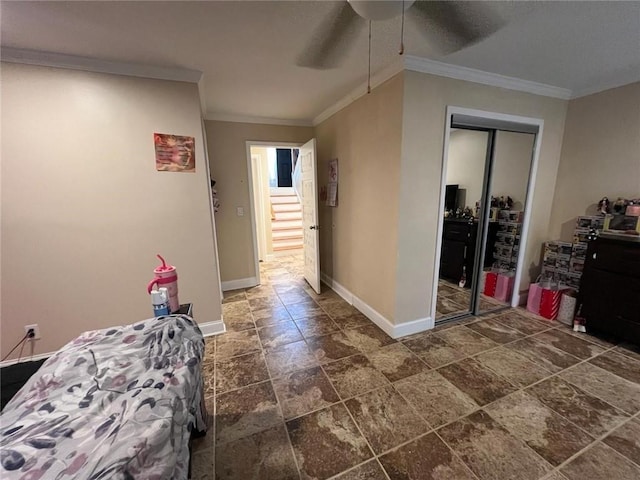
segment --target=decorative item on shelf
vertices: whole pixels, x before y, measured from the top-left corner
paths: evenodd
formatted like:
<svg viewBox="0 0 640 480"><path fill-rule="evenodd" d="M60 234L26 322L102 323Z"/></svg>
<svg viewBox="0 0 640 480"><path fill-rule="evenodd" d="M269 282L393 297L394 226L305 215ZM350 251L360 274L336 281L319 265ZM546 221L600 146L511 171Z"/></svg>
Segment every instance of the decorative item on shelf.
<svg viewBox="0 0 640 480"><path fill-rule="evenodd" d="M609 213L610 213L610 203L609 198L605 196L599 201L598 206L598 212L601 214L605 215Z"/></svg>
<svg viewBox="0 0 640 480"><path fill-rule="evenodd" d="M503 196L497 197L491 196L491 208L497 208L501 210L509 210L513 208L513 199L509 196Z"/></svg>
<svg viewBox="0 0 640 480"><path fill-rule="evenodd" d="M635 235L640 235L640 216L616 215L606 215L604 221L604 232L617 233Z"/></svg>
<svg viewBox="0 0 640 480"><path fill-rule="evenodd" d="M620 197L618 197L618 199L614 202L613 207L613 213L616 214L624 214L626 210L626 208L629 203L629 201Z"/></svg>

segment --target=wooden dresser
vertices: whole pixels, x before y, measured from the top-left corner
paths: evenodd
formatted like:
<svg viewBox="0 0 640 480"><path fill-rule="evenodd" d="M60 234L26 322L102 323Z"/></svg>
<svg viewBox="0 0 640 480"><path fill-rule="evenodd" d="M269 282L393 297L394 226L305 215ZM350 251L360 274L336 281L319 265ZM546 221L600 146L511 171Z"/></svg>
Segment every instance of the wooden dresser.
<svg viewBox="0 0 640 480"><path fill-rule="evenodd" d="M464 266L466 273L466 286L470 288L473 275L473 266L475 254L478 226L478 222L462 219L445 219L443 225L443 234L440 267L440 277L458 283L462 275ZM490 222L488 230L484 267L490 267L494 260L494 248L498 226L497 222Z"/></svg>
<svg viewBox="0 0 640 480"><path fill-rule="evenodd" d="M640 239L621 239L617 236L602 235L589 243L580 289L579 300L582 306L582 316L586 319L587 329L610 334L622 340L640 344Z"/></svg>

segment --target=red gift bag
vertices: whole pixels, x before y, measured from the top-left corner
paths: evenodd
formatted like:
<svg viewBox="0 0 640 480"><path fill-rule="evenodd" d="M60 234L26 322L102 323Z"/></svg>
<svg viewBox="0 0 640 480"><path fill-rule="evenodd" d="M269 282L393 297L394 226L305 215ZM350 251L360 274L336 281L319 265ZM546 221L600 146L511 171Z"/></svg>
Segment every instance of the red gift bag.
<svg viewBox="0 0 640 480"><path fill-rule="evenodd" d="M499 273L497 277L497 281L496 286L494 297L499 300L504 302L508 302L511 300L511 296L515 278L515 272L507 272L505 273Z"/></svg>
<svg viewBox="0 0 640 480"><path fill-rule="evenodd" d="M541 296L540 310L539 314L543 317L552 320L558 319L557 318L560 307L561 297L564 290L557 287L551 289L543 288Z"/></svg>
<svg viewBox="0 0 640 480"><path fill-rule="evenodd" d="M495 295L496 288L497 286L498 276L497 272L487 272L486 275L484 290L484 295L491 297Z"/></svg>

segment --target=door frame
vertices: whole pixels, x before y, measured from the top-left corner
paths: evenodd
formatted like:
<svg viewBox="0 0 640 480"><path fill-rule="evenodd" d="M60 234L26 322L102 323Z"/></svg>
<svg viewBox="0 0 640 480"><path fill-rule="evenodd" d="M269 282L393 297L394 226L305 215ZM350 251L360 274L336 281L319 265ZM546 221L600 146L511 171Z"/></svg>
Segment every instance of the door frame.
<svg viewBox="0 0 640 480"><path fill-rule="evenodd" d="M536 135L533 148L525 201L525 210L523 220L514 286L510 303L510 307L517 307L520 301L520 283L522 275L522 266L527 248L529 228L532 210L532 203L537 174L544 123L543 119L480 110L448 105L446 109L440 191L439 212L444 211L450 133L453 117L456 116L456 123L468 126L524 133L532 133ZM430 316L435 322L442 242L443 219L440 214L437 230L432 297Z"/></svg>
<svg viewBox="0 0 640 480"><path fill-rule="evenodd" d="M304 143L290 142L268 141L245 141L247 162L249 197L250 198L249 207L251 220L252 240L254 261L255 275L257 285L261 285L259 262L257 226L257 213L255 210L255 193L253 187L253 178L251 146L262 147L287 148L300 148Z"/></svg>

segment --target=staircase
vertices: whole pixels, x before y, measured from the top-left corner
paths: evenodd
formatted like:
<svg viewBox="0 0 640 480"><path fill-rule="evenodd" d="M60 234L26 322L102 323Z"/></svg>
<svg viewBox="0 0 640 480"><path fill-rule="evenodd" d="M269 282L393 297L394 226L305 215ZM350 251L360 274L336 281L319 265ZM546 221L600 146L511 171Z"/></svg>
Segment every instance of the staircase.
<svg viewBox="0 0 640 480"><path fill-rule="evenodd" d="M274 252L301 249L303 245L302 207L297 196L292 188L271 188L271 192L272 218L271 222L272 234L272 246Z"/></svg>

